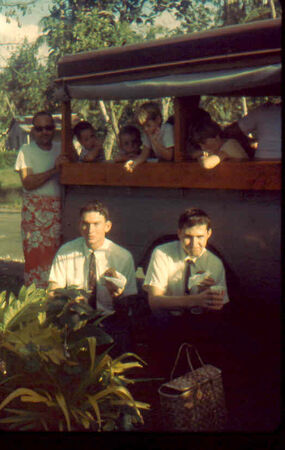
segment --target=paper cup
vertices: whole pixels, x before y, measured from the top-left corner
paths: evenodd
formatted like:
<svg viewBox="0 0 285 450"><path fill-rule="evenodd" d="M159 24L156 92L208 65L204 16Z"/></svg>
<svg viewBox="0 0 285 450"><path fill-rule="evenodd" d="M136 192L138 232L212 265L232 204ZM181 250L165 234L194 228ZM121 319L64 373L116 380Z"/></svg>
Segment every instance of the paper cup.
<svg viewBox="0 0 285 450"><path fill-rule="evenodd" d="M212 285L214 286L210 286L210 290L214 292L221 293L223 293L224 294L223 299L224 301L225 297L225 287L221 285Z"/></svg>

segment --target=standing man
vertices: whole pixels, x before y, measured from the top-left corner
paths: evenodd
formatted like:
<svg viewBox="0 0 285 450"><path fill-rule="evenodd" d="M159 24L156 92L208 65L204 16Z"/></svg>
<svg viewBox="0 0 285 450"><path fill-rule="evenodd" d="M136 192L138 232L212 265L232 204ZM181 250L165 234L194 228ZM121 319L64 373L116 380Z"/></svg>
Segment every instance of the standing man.
<svg viewBox="0 0 285 450"><path fill-rule="evenodd" d="M89 292L89 305L104 313L114 312L114 302L117 298L136 294L137 292L134 261L130 252L106 238L106 234L111 230L112 225L108 210L101 202L93 201L81 208L79 226L81 237L68 242L61 247L54 258L49 277L49 291L51 295L55 289L74 286ZM115 316L110 316L102 322L106 330L112 335L114 331L120 333L120 328L123 324L118 323Z"/></svg>
<svg viewBox="0 0 285 450"><path fill-rule="evenodd" d="M40 111L33 116L32 136L33 140L30 144L24 144L18 154L15 165L15 171L19 172L23 188L22 220L21 224L25 264L24 275L25 285L35 283L38 288L47 288L49 270L54 256L60 244L61 226L60 188L58 174L63 159L60 155L60 144L53 142L55 127L53 118L48 112Z"/></svg>
<svg viewBox="0 0 285 450"><path fill-rule="evenodd" d="M212 233L211 221L207 214L200 209L193 208L184 210L178 221L178 240L161 245L154 249L147 272L143 288L148 292L149 303L153 314L152 328L153 332L152 341L161 357L160 368L166 369L168 377L179 345L184 342L196 343L197 336L204 336L204 340L210 342L220 322L221 312L225 304L229 302L226 283L224 266L221 260L206 248L207 243ZM212 290L213 285L217 287Z"/></svg>

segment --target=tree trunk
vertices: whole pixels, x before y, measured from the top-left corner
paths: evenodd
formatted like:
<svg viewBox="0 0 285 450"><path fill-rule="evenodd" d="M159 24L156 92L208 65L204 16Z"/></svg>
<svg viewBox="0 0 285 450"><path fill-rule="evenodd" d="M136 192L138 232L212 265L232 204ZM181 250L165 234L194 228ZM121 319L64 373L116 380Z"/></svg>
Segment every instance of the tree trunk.
<svg viewBox="0 0 285 450"><path fill-rule="evenodd" d="M166 122L169 116L169 108L171 99L170 97L169 97L162 98L162 102L161 100L162 106L162 112L163 122Z"/></svg>
<svg viewBox="0 0 285 450"><path fill-rule="evenodd" d="M100 100L99 103L100 110L106 124L107 132L104 142L103 146L106 160L110 160L111 158L113 146L115 141L118 137L119 130L118 127L118 122L115 114L113 101L110 102L110 115L109 115L105 104L103 100Z"/></svg>
<svg viewBox="0 0 285 450"><path fill-rule="evenodd" d="M274 0L270 0L269 3L270 3L272 18L275 19L276 17L276 10Z"/></svg>
<svg viewBox="0 0 285 450"><path fill-rule="evenodd" d="M247 115L248 111L246 97L242 97L241 100L242 98L243 113L243 115Z"/></svg>
<svg viewBox="0 0 285 450"><path fill-rule="evenodd" d="M106 160L110 160L112 155L113 146L115 142L116 138L116 136L113 130L111 125L110 124L107 124L107 133L104 142L104 150L105 158Z"/></svg>

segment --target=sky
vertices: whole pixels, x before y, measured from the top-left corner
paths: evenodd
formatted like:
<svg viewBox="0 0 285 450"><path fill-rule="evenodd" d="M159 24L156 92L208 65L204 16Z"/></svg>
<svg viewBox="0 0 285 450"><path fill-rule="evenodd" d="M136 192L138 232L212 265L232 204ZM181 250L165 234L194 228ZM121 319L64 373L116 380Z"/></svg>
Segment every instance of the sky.
<svg viewBox="0 0 285 450"><path fill-rule="evenodd" d="M31 42L35 41L39 34L40 33L39 22L41 18L49 14L49 7L52 3L51 0L37 0L35 6L31 8L31 12L25 16L20 16L21 27L19 27L16 19L11 18L8 24L6 18L3 14L0 14L0 69L5 67L7 59L13 50L24 41L25 37ZM168 13L163 13L157 22L162 25L171 28L177 26L175 19ZM39 57L43 62L47 58L48 50L46 46L43 46L40 50Z"/></svg>
<svg viewBox="0 0 285 450"><path fill-rule="evenodd" d="M5 62L13 50L15 50L16 46L24 41L25 37L31 42L35 41L39 34L40 30L38 24L41 18L48 14L48 8L51 3L49 0L37 0L36 4L26 16L20 16L21 27L18 26L17 20L12 18L7 23L6 17L2 14L0 14L0 68L5 66ZM47 48L43 48L40 53L40 58L45 58L47 55Z"/></svg>

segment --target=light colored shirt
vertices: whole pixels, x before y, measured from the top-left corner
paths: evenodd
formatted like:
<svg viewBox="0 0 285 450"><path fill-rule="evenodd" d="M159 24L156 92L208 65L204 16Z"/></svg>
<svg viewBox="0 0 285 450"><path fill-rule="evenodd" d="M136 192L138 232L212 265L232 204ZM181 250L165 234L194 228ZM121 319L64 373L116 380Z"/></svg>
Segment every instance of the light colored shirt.
<svg viewBox="0 0 285 450"><path fill-rule="evenodd" d="M255 153L255 159L281 159L281 104L271 104L267 105L263 105L253 110L250 110L247 115L242 118L238 121L238 124L243 133L248 134L252 132L255 132L258 143L258 148Z"/></svg>
<svg viewBox="0 0 285 450"><path fill-rule="evenodd" d="M144 283L144 287L147 291L148 286L153 286L161 289L165 295L174 296L184 296L185 282L186 262L189 258L183 249L179 239L159 246L154 249L148 268ZM192 259L191 268L191 276L201 272L210 272L210 277L214 279L216 285L223 286L225 291L224 303L229 302L224 267L222 261L210 251L206 249L196 260Z"/></svg>
<svg viewBox="0 0 285 450"><path fill-rule="evenodd" d="M79 161L84 161L84 157L89 154L89 150L88 150L83 147L80 149L79 156ZM100 161L104 161L105 160L104 151L103 149L100 149L98 154L96 158L92 162Z"/></svg>
<svg viewBox="0 0 285 450"><path fill-rule="evenodd" d="M227 139L221 147L220 150L227 154L229 158L238 159L248 159L248 156L246 152L236 139Z"/></svg>
<svg viewBox="0 0 285 450"><path fill-rule="evenodd" d="M173 127L171 124L167 123L163 123L161 126L160 131L160 138L162 143L164 147L168 148L174 146L174 132ZM156 152L155 148L153 148L149 138L145 133L142 133L142 143L148 148L152 148L152 149L156 156L158 156Z"/></svg>
<svg viewBox="0 0 285 450"><path fill-rule="evenodd" d="M137 293L134 261L130 252L122 247L105 238L103 245L94 252L96 263L96 276L97 282L96 287L97 309L107 312L114 311L112 298L104 283L103 274L107 269L112 268L126 277L127 281L122 296L132 295ZM74 286L79 289L83 289L88 291L88 278L90 256L93 250L88 248L83 237L80 237L76 239L68 242L61 247L57 253L52 264L49 279L50 282L54 282L61 288Z"/></svg>
<svg viewBox="0 0 285 450"><path fill-rule="evenodd" d="M15 171L19 171L25 168L31 168L34 174L42 173L54 168L56 158L60 155L61 147L59 143L53 142L51 150L43 150L33 141L29 144L25 144L20 148L15 165ZM41 186L32 190L33 194L47 196L60 197L60 187L58 174L56 174ZM29 192L24 187L23 192Z"/></svg>

